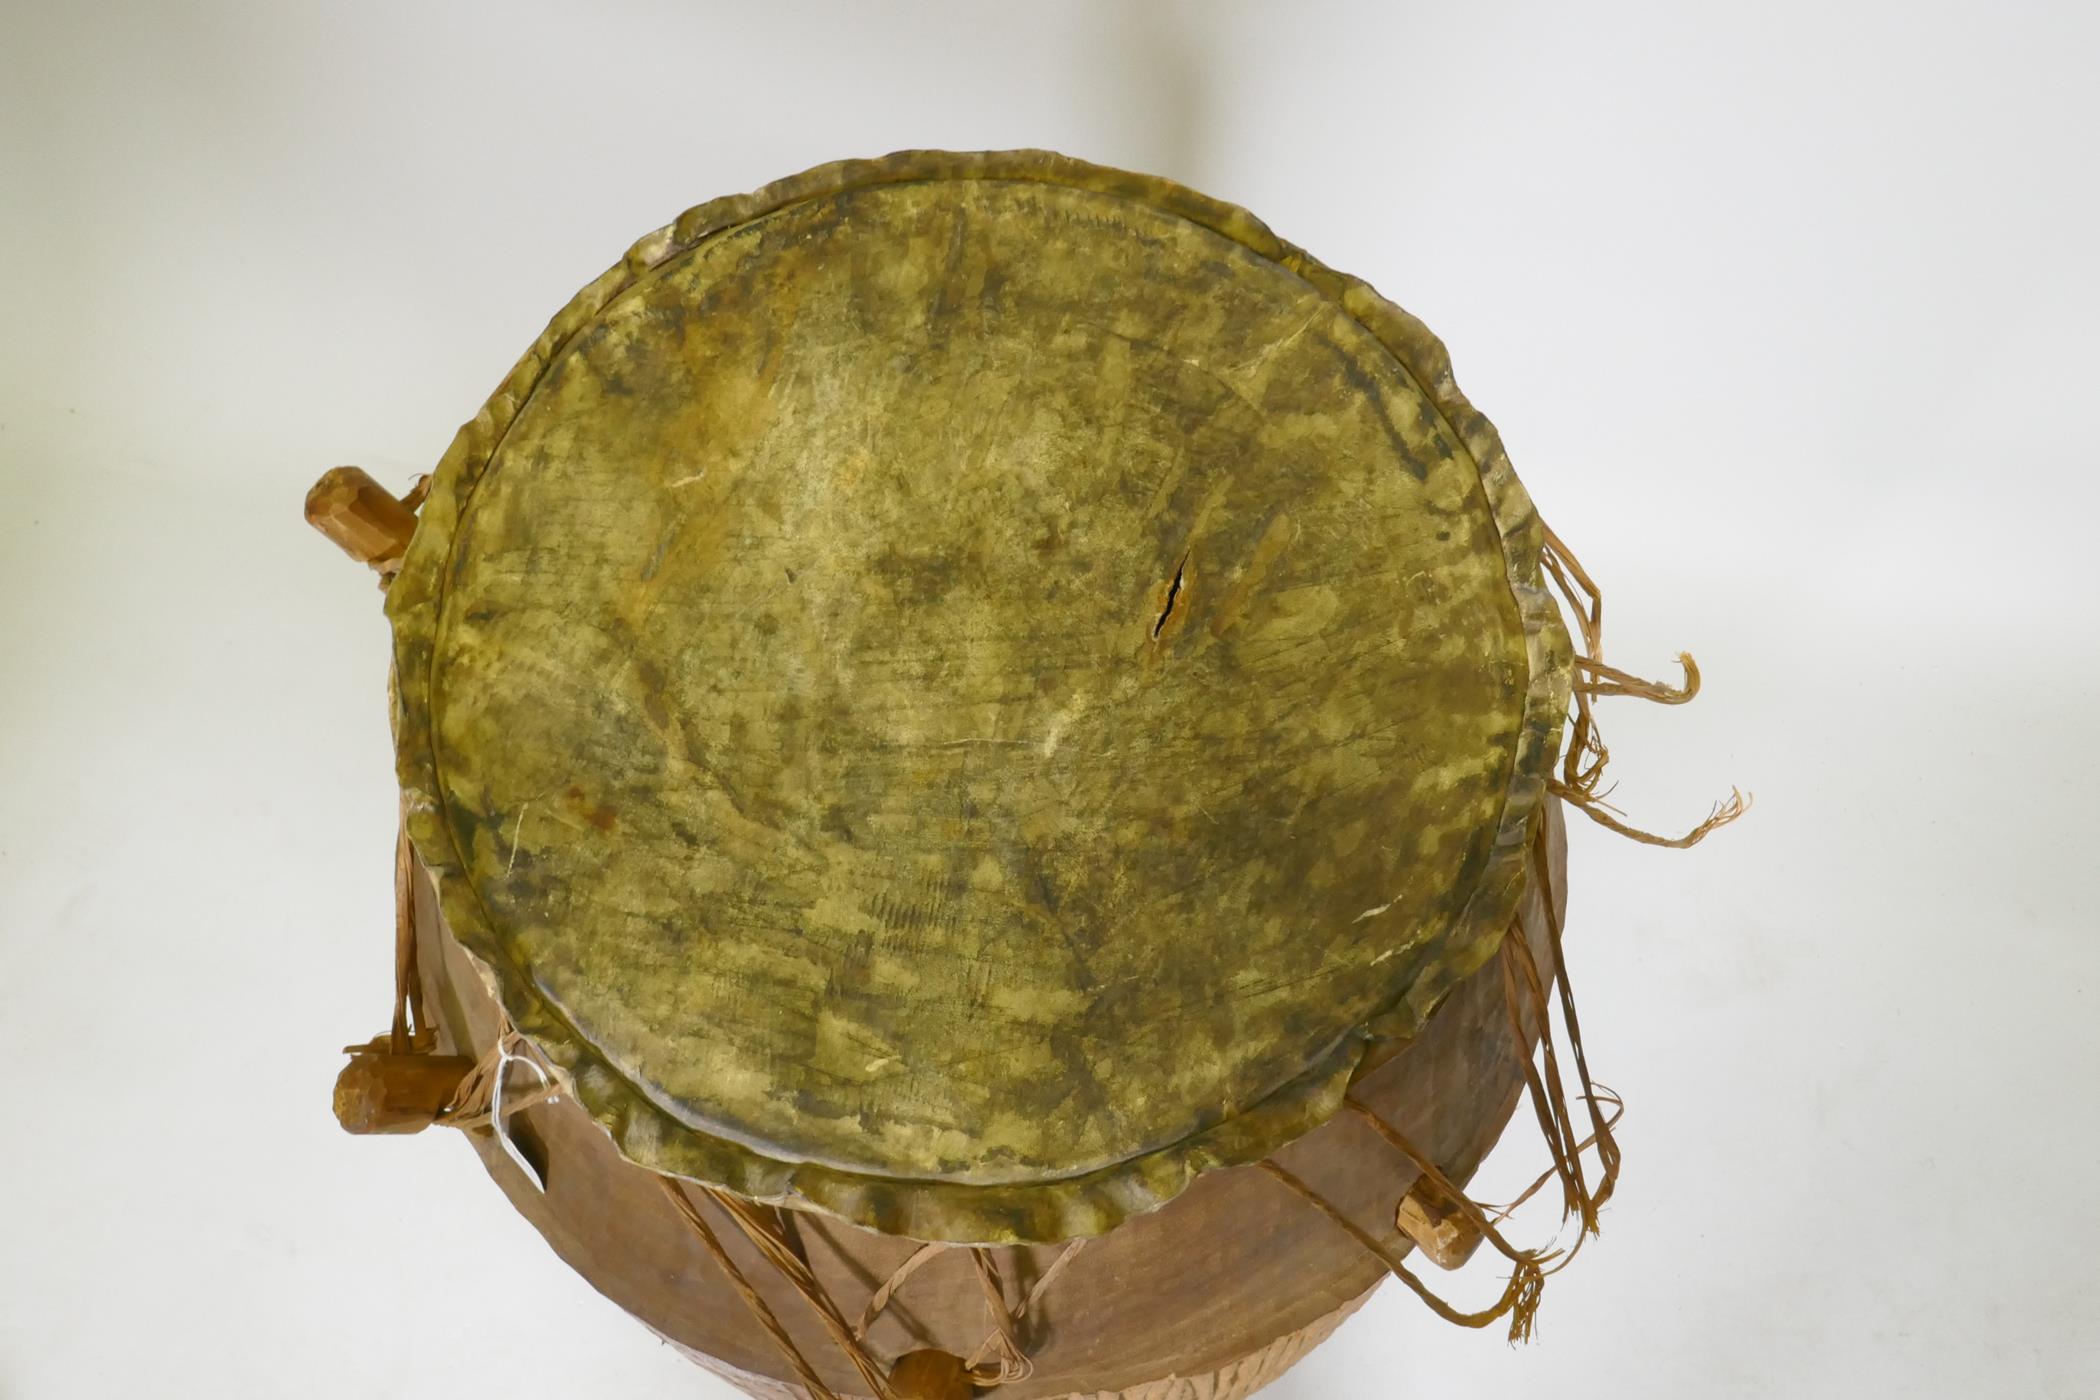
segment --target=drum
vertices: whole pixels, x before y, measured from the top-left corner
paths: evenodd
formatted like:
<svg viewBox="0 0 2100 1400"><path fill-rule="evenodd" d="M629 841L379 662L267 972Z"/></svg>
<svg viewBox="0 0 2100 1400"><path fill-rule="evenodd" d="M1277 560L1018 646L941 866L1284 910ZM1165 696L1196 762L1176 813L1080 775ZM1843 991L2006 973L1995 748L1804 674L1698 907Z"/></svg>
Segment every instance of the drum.
<svg viewBox="0 0 2100 1400"><path fill-rule="evenodd" d="M1231 208L1168 182L1040 153L913 153L830 166L694 210L642 241L558 315L428 477L399 499L352 467L328 473L308 496L307 517L380 574L394 631L393 724L403 802L393 1027L350 1053L335 1108L353 1132L460 1128L518 1209L568 1263L639 1320L756 1396L1228 1396L1251 1394L1325 1337L1390 1273L1448 1320L1526 1335L1545 1281L1592 1230L1617 1178L1616 1099L1590 1077L1563 958L1565 807L1656 844L1689 845L1742 809L1738 798L1674 841L1640 834L1602 805L1594 699L1692 695L1604 665L1595 585L1536 515L1492 428L1457 391L1442 346L1411 316ZM1464 1184L1525 1102L1571 1241L1520 1247Z"/></svg>

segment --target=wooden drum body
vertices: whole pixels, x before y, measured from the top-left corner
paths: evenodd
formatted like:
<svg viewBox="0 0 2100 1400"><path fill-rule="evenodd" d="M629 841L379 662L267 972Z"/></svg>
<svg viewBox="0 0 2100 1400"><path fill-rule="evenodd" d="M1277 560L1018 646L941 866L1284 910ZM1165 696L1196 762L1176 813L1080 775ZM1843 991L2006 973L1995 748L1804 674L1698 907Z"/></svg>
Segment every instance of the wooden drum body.
<svg viewBox="0 0 2100 1400"><path fill-rule="evenodd" d="M1035 1374L1000 1391L1015 1397L1233 1400L1273 1381L1351 1315L1388 1274L1385 1266L1263 1172L1244 1167L1208 1174L1172 1203L1087 1243L1043 1296L1032 1322ZM520 1149L546 1172L544 1193L483 1128L468 1135L493 1179L567 1264L650 1329L754 1396L798 1400L804 1396L724 1275L657 1188L656 1175L625 1160L573 1099L525 1107L508 1121ZM1415 1039L1361 1078L1355 1090L1432 1154L1452 1178L1463 1183L1497 1141L1520 1099L1537 1029L1516 1040L1499 962L1465 979ZM1414 1246L1393 1222L1418 1174L1360 1122L1333 1121L1282 1150L1277 1156L1400 1254ZM929 1347L968 1357L990 1331L979 1281L959 1251L914 1273L870 1333L870 1343L890 1357ZM500 1021L472 958L446 933L426 878L418 875L415 924L442 1049L479 1058L491 1050ZM836 1300L865 1299L919 1244L855 1227L823 1214L795 1212L794 1225L812 1267ZM729 1239L747 1274L840 1394L856 1394L855 1379L796 1295L742 1240ZM1542 970L1552 967L1552 946L1540 889L1528 889L1520 921ZM1013 1247L1003 1275L1024 1287L1055 1262L1064 1245ZM1565 836L1557 807L1547 808L1553 872L1565 870ZM1556 880L1556 914L1565 914L1564 882Z"/></svg>
<svg viewBox="0 0 2100 1400"><path fill-rule="evenodd" d="M1591 1082L1563 961L1565 807L1656 845L1688 845L1740 807L1671 842L1633 831L1602 805L1595 698L1691 696L1603 665L1596 589L1534 510L1492 427L1457 390L1443 346L1413 317L1231 207L1170 183L1043 153L911 153L826 167L682 215L577 295L405 500L341 467L309 495L308 518L383 577L394 635L393 727L402 793L393 1028L353 1054L336 1106L353 1132L462 1128L519 1210L600 1292L755 1395L951 1400L968 1395L1223 1398L1251 1393L1321 1340L1390 1272L1446 1320L1527 1336L1542 1287L1572 1250L1515 1248L1463 1187L1526 1097L1579 1244L1616 1181L1615 1100ZM1471 1310L1446 1301L1407 1258L1456 1269L1484 1243L1507 1269L1501 1296Z"/></svg>

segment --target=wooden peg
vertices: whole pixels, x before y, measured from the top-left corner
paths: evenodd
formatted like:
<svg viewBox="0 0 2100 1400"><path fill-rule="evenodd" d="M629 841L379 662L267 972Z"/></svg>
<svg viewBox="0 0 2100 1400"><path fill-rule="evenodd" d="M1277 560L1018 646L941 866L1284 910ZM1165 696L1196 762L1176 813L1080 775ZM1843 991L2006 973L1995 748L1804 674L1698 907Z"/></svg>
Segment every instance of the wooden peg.
<svg viewBox="0 0 2100 1400"><path fill-rule="evenodd" d="M356 466L341 466L326 472L309 491L305 503L305 519L352 557L385 574L397 567L415 529L417 518L410 506L392 495L366 472Z"/></svg>
<svg viewBox="0 0 2100 1400"><path fill-rule="evenodd" d="M898 1400L970 1400L976 1391L960 1358L940 1350L920 1350L906 1354L897 1361L890 1374L891 1387Z"/></svg>
<svg viewBox="0 0 2100 1400"><path fill-rule="evenodd" d="M356 1051L337 1079L334 1094L334 1111L344 1130L354 1134L415 1133L429 1126L452 1100L476 1061L468 1057L395 1052L387 1049L365 1048Z"/></svg>
<svg viewBox="0 0 2100 1400"><path fill-rule="evenodd" d="M1482 1235L1445 1195L1428 1180L1420 1178L1403 1198L1396 1213L1396 1224L1434 1264L1446 1271L1463 1267L1481 1243Z"/></svg>

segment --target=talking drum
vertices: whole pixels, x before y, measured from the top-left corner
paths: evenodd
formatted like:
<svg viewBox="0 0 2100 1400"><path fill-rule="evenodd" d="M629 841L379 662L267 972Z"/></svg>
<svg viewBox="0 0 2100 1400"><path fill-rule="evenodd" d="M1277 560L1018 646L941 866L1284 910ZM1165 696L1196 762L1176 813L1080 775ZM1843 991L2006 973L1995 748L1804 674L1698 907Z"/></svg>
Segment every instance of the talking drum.
<svg viewBox="0 0 2100 1400"><path fill-rule="evenodd" d="M1646 837L1601 805L1597 698L1688 699L1698 682L1651 683L1603 664L1596 588L1534 511L1491 426L1457 391L1441 344L1408 314L1228 206L1166 181L1031 153L918 153L834 165L694 210L643 240L559 314L429 475L399 500L353 467L323 477L307 516L381 576L394 635L393 721L402 796L393 1027L350 1053L335 1108L352 1132L460 1128L520 1212L607 1297L755 1396L1244 1396L1280 1374L1393 1274L1448 1320L1527 1334L1544 1282L1592 1231L1617 1175L1616 1100L1590 1079L1562 952L1564 809L1657 844L1688 845L1741 809L1736 798L1682 838ZM1464 1185L1521 1103L1543 1139L1542 1241L1469 1198Z"/></svg>

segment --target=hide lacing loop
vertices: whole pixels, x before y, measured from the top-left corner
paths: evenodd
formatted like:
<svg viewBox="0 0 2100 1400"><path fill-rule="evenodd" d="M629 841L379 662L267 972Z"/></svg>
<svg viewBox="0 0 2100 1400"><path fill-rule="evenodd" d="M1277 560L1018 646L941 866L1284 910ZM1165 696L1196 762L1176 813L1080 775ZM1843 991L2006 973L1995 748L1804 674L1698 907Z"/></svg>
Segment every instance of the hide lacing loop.
<svg viewBox="0 0 2100 1400"><path fill-rule="evenodd" d="M415 937L413 910L413 850L406 823L406 798L402 798L396 843L394 876L395 954L394 1004L389 1033L389 1048L398 1055L433 1049L436 1033L428 1020Z"/></svg>
<svg viewBox="0 0 2100 1400"><path fill-rule="evenodd" d="M1382 1239L1352 1220L1303 1179L1271 1160L1259 1167L1308 1202L1349 1235L1442 1318L1458 1325L1482 1329L1507 1317L1510 1342L1527 1341L1533 1334L1545 1279L1565 1268L1599 1226L1599 1212L1615 1188L1621 1155L1612 1131L1624 1111L1621 1099L1592 1082L1566 973L1557 900L1544 823L1539 824L1532 841L1536 878L1554 958L1554 981L1580 1088L1577 1097L1588 1105L1591 1134L1577 1140L1543 979L1521 923L1513 922L1500 943L1505 999L1513 1041L1520 1049L1520 1071L1553 1164L1505 1207L1485 1207L1472 1200L1427 1153L1354 1093L1344 1099L1344 1110L1355 1115L1412 1164L1418 1177L1394 1211L1395 1230L1404 1234L1400 1213L1412 1193L1426 1186L1429 1198L1445 1203L1513 1266L1501 1295L1485 1308L1466 1312L1443 1298L1401 1262L1400 1244ZM1548 1182L1557 1180L1562 1186L1562 1220L1580 1220L1574 1241L1567 1247L1520 1248L1510 1243L1498 1226ZM1584 1153L1596 1148L1599 1180L1592 1189L1583 1164ZM1537 1048L1528 1049L1536 1025Z"/></svg>
<svg viewBox="0 0 2100 1400"><path fill-rule="evenodd" d="M1698 667L1689 653L1678 654L1685 680L1680 686L1644 679L1603 663L1603 602L1601 591L1562 540L1542 521L1543 545L1540 554L1542 571L1565 601L1579 639L1573 663L1570 728L1559 777L1548 779L1548 789L1593 821L1639 843L1679 849L1689 848L1750 810L1751 798L1737 789L1713 807L1706 818L1680 837L1660 836L1630 825L1607 800L1609 790L1602 787L1610 754L1594 719L1593 700L1628 696L1670 706L1686 703L1697 695L1701 683Z"/></svg>
<svg viewBox="0 0 2100 1400"><path fill-rule="evenodd" d="M1009 1309L996 1257L990 1249L933 1242L922 1245L909 1254L873 1292L854 1332L863 1340L905 1282L931 1261L945 1256L967 1253L980 1282L993 1327L963 1362L973 1384L982 1390L1026 1379L1034 1372L1025 1324L1046 1292L1078 1254L1085 1240L1069 1241L1037 1279L1028 1286L1018 1302Z"/></svg>
<svg viewBox="0 0 2100 1400"><path fill-rule="evenodd" d="M1434 1292L1404 1264L1398 1248L1372 1235L1305 1182L1272 1159L1259 1162L1258 1168L1285 1185L1354 1239L1439 1316L1456 1325L1472 1328L1486 1327L1506 1316L1510 1318L1509 1335L1511 1342L1530 1339L1543 1283L1543 1274L1536 1259L1527 1259L1518 1265L1500 1297L1487 1308L1471 1312L1461 1311Z"/></svg>
<svg viewBox="0 0 2100 1400"><path fill-rule="evenodd" d="M839 1400L815 1370L775 1314L730 1255L706 1217L677 1180L659 1176L659 1187L702 1242L762 1328L766 1331L813 1400ZM878 1373L870 1381L871 1393L881 1400L894 1400L886 1379ZM849 1355L867 1361L865 1352L856 1344L849 1349ZM715 1193L702 1191L712 1199Z"/></svg>

